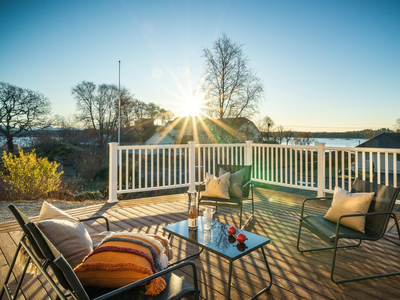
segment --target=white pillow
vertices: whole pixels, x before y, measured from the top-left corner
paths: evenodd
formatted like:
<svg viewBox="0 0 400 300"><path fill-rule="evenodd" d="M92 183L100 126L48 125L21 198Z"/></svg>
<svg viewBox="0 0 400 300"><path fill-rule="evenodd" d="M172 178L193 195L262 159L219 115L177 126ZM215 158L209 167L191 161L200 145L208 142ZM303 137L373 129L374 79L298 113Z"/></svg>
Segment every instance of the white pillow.
<svg viewBox="0 0 400 300"><path fill-rule="evenodd" d="M333 199L331 206L324 217L326 219L333 222L337 223L338 218L343 215L352 214L367 213L371 202L375 193L350 193L344 190L339 187L335 187ZM340 224L360 232L365 233L365 216L360 216L358 217L347 217L342 219Z"/></svg>
<svg viewBox="0 0 400 300"><path fill-rule="evenodd" d="M82 262L83 258L93 250L92 241L88 232L84 226L78 220L52 205L44 201L38 220L38 227L64 257L73 269Z"/></svg>
<svg viewBox="0 0 400 300"><path fill-rule="evenodd" d="M50 204L45 201L44 201L42 205L38 220L38 222L45 220L53 219L68 220L73 222L77 222L80 223L78 219L71 216L67 213Z"/></svg>
<svg viewBox="0 0 400 300"><path fill-rule="evenodd" d="M206 173L206 181L205 190L202 194L203 196L219 198L226 199L230 199L229 194L229 184L230 172L228 172L218 177L208 173Z"/></svg>

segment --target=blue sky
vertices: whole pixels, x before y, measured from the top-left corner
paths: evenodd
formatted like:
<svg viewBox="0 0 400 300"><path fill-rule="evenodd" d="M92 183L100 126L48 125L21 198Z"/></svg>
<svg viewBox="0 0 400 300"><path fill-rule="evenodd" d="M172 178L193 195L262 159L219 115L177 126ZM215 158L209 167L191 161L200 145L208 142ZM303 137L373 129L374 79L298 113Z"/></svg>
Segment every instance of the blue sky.
<svg viewBox="0 0 400 300"><path fill-rule="evenodd" d="M192 96L201 76L204 64L202 49L210 46L223 33L243 46L244 53L248 56L250 67L255 70L265 86L265 98L255 119L268 115L279 125L296 130L327 131L340 131L387 127L391 128L400 114L400 1L260 1L187 1L119 1L44 1L0 1L0 81L39 91L51 100L54 114L69 116L75 113L76 104L71 95L71 88L83 80L101 83L118 83L118 61L121 60L121 83L144 102L152 102L176 112L185 100Z"/></svg>

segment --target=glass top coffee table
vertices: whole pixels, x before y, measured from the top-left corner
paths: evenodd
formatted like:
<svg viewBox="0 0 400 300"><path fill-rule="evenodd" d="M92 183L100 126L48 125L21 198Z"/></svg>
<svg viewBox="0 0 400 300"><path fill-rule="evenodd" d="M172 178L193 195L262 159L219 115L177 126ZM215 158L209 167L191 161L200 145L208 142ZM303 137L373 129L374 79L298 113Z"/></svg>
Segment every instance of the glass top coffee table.
<svg viewBox="0 0 400 300"><path fill-rule="evenodd" d="M229 225L214 221L211 230L204 230L203 225L203 218L199 217L197 230L189 230L188 225L188 220L186 220L165 226L163 230L169 233L169 238L174 235L183 239L200 247L201 251L172 264L175 264L199 255L205 249L216 254L221 257L226 258L229 262L228 293L227 299L230 299L231 282L232 272L232 265L234 261L248 254L257 249L261 249L268 272L270 280L270 284L250 299L255 299L263 293L269 290L272 284L272 276L265 253L263 248L266 244L270 243L270 239L253 233L238 229L237 230L236 235L240 233L244 233L248 239L242 244L240 244L228 234Z"/></svg>

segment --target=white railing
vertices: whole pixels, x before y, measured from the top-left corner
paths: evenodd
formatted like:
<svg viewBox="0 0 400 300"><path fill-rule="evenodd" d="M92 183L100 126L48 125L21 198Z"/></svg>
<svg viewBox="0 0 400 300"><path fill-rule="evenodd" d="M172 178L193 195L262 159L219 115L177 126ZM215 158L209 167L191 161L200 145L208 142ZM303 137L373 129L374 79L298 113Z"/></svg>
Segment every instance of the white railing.
<svg viewBox="0 0 400 300"><path fill-rule="evenodd" d="M194 192L196 185L203 181L207 172L214 174L218 164L252 165L252 180L258 182L304 189L317 191L319 197L328 192L333 192L334 186L339 186L349 190L353 180L357 177L382 184L397 186L400 173L400 149L325 147L325 143L314 146L263 144L254 144L249 141L242 144L195 144L191 142L186 145L119 146L115 143L110 143L109 202L117 202L117 194L174 188L188 187L188 192Z"/></svg>

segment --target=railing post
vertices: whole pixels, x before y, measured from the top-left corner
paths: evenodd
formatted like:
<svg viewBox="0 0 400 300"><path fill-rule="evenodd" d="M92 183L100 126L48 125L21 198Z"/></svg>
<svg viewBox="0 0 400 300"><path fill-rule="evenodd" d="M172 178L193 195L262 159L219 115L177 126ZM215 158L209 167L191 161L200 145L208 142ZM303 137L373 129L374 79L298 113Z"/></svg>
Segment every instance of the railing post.
<svg viewBox="0 0 400 300"><path fill-rule="evenodd" d="M194 193L196 192L195 185L195 143L194 141L190 141L188 142L189 146L189 187L188 194Z"/></svg>
<svg viewBox="0 0 400 300"><path fill-rule="evenodd" d="M252 149L252 141L246 141L245 152L245 158L244 156L245 161L245 165L251 165L253 164Z"/></svg>
<svg viewBox="0 0 400 300"><path fill-rule="evenodd" d="M110 143L109 144L110 147L109 152L109 198L107 202L110 203L114 203L118 202L117 195L117 175L118 167L117 169L118 163L118 143L114 142Z"/></svg>
<svg viewBox="0 0 400 300"><path fill-rule="evenodd" d="M326 177L325 174L325 143L317 143L317 196L320 197L324 196L325 184Z"/></svg>

